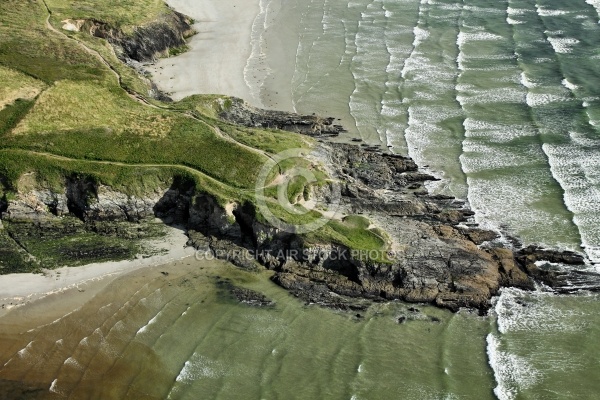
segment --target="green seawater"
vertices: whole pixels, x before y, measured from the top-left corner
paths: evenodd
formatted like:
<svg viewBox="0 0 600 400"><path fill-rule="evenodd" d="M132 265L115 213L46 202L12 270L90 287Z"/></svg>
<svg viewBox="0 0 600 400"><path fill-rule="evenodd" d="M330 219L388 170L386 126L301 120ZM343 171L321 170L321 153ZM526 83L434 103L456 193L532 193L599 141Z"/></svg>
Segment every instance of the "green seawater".
<svg viewBox="0 0 600 400"><path fill-rule="evenodd" d="M375 305L366 312L340 312L302 303L268 280L268 273L249 273L222 262L197 261L188 259L165 266L143 270L118 278L79 308L48 323L25 330L23 321L45 312L43 302L25 306L0 319L0 387L7 393L22 384L40 391L32 398L254 399L494 399L494 388L499 398L550 399L593 399L600 388L598 380L597 338L600 333L596 296L558 297L548 294L509 290L500 297L497 307L500 322L465 311L455 314L424 305L408 305L394 302ZM273 306L261 308L238 302L229 292L230 285L257 290L275 302Z"/></svg>
<svg viewBox="0 0 600 400"><path fill-rule="evenodd" d="M429 187L431 191L451 194L468 200L480 224L518 236L523 242L584 251L593 261L600 261L600 17L598 0L352 0L261 0L262 12L255 27L256 53L267 66L266 81L252 89L267 106L335 116L349 129L350 135L414 158L421 166L443 179ZM455 314L418 304L416 313L403 303L378 304L361 316L304 305L270 282L267 273L250 274L226 265L185 261L169 268L167 277L158 268L120 278L79 309L47 325L20 332L7 317L0 319L0 382L23 382L41 388L55 398L292 399L597 399L600 392L600 307L598 296L584 292L562 297L544 290L527 293L513 289L503 290L488 318L465 311ZM225 289L229 283L257 290L276 301L273 308L256 308L236 302ZM32 309L24 307L10 318L26 317Z"/></svg>
<svg viewBox="0 0 600 400"><path fill-rule="evenodd" d="M263 46L275 55L292 57L296 60L288 91L290 108L306 113L317 112L335 116L350 130L349 135L414 158L418 164L443 180L429 185L429 190L467 199L476 213L475 220L483 226L516 236L524 242L585 252L592 262L600 262L600 2L593 0L357 0L346 2L327 0L270 1L274 23L265 29ZM495 395L501 399L529 399L598 398L597 375L600 351L597 317L600 313L597 297L584 292L574 297L556 296L541 289L529 295L516 290L505 290L498 299L486 335L487 362L477 364L483 370L488 363L494 369ZM453 333L462 342L481 339L482 333L466 324ZM275 86L268 81L261 88L266 103L274 89L281 93L282 81ZM288 37L298 36L297 46L281 46L278 32L287 32ZM273 57L273 80L282 75ZM589 264L586 269L598 273L597 265Z"/></svg>
<svg viewBox="0 0 600 400"><path fill-rule="evenodd" d="M261 87L265 104L272 107L268 99L289 79L289 107L301 112L320 112L338 117L350 131L350 135L412 157L422 166L444 180L430 185L431 190L468 199L481 224L519 236L523 241L578 250L582 247L593 260L600 260L600 219L599 132L600 88L598 84L600 29L594 1L472 0L403 0L297 1L273 2L274 23L262 36L264 49L273 53L272 77L276 85L267 80ZM296 59L293 75L282 71L274 56ZM296 47L277 39L282 32L294 30L298 38ZM296 26L288 22L299 17L301 22Z"/></svg>
<svg viewBox="0 0 600 400"><path fill-rule="evenodd" d="M31 383L42 382L55 398L158 398L181 399L330 399L445 398L450 393L460 398L491 399L494 382L491 369L486 367L485 336L490 328L490 320L467 312L455 314L426 306L416 306L418 311L410 310L408 305L397 303L379 304L357 318L356 313L341 312L305 305L269 281L266 273L256 274L245 272L225 263L187 260L170 266L139 271L118 279L79 309L48 324L18 334L8 335L10 319L0 320L0 337L4 345L0 353L0 379ZM262 308L240 303L228 293L229 284L260 291L275 302L275 306ZM36 311L25 307L11 317L19 320ZM462 335L466 329L471 333L468 341Z"/></svg>

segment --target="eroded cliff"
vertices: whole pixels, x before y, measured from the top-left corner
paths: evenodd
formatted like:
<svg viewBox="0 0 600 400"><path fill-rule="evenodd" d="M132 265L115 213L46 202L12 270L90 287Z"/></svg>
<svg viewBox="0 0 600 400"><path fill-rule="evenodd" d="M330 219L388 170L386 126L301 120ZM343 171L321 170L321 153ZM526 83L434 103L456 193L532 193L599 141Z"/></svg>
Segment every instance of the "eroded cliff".
<svg viewBox="0 0 600 400"><path fill-rule="evenodd" d="M92 36L105 39L114 46L117 55L124 61L133 60L140 62L151 62L160 57L168 56L170 50L180 48L186 44L186 39L195 33L191 25L191 19L171 9L170 12L160 15L157 20L144 26L135 27L132 32L128 33L105 22L94 19L88 19L64 20L62 28L66 30L84 32Z"/></svg>
<svg viewBox="0 0 600 400"><path fill-rule="evenodd" d="M77 221L71 229L80 225L118 237L124 223L135 231L143 230L143 222L158 216L165 223L185 226L190 238L189 243L201 253L228 260L247 270L265 267L274 271L273 281L307 302L345 309L356 309L365 307L364 299L379 301L398 299L413 302L426 302L454 310L460 307L473 307L484 311L490 307L490 299L502 286L515 286L527 289L534 288L533 276L560 289L565 287L567 273L554 269L542 260L581 265L585 262L581 255L534 248L512 249L495 240L498 235L465 223L473 213L462 202L449 197L428 195L422 182L435 178L420 172L412 159L366 149L359 146L321 142L313 153L332 166L342 187L340 206L341 215L361 214L383 229L390 243L385 257L375 257L332 240L325 241L279 229L266 223L252 203L224 203L210 194L199 191L193 182L178 177L166 187L140 197L122 193L84 176L67 177L62 191L39 188L18 194L15 199L7 200L0 216L7 224L12 238L23 237L23 227L29 226L31 235L41 236L60 227L66 229L64 221ZM309 196L328 197L329 188L313 189Z"/></svg>

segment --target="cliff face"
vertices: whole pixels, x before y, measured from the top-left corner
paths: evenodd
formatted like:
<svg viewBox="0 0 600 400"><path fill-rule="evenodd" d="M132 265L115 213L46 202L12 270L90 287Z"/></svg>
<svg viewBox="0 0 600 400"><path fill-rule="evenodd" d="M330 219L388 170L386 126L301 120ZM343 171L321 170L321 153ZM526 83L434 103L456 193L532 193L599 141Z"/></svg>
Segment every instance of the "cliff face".
<svg viewBox="0 0 600 400"><path fill-rule="evenodd" d="M113 45L118 56L125 61L129 59L141 62L148 62L155 61L158 57L167 56L170 49L181 47L186 43L185 39L194 34L191 24L191 20L182 14L171 10L171 12L160 16L155 22L134 29L133 33L127 34L121 30L104 22L92 19L80 20L69 20L63 21L63 29L85 32L92 36L105 39Z"/></svg>
<svg viewBox="0 0 600 400"><path fill-rule="evenodd" d="M86 176L74 176L66 179L63 190L59 191L45 188L38 188L19 195L15 200L7 202L5 209L0 214L1 219L8 221L37 221L68 216L73 216L85 222L94 221L118 221L137 222L154 216L153 208L162 196L162 192L149 193L142 198L134 196L128 196L107 186L97 184Z"/></svg>
<svg viewBox="0 0 600 400"><path fill-rule="evenodd" d="M454 310L464 306L486 310L490 305L489 299L503 286L515 286L531 290L534 285L533 276L560 290L568 290L567 281L576 275L582 285L598 288L597 278L545 267L541 260L580 265L585 261L580 255L538 249L534 247L512 250L494 242L497 234L462 224L473 214L463 203L452 198L428 195L421 184L434 177L420 173L412 160L404 157L380 153L357 146L322 143L316 153L321 154L343 183L341 205L343 212L364 214L375 223L386 230L392 243L390 263L370 261L338 243L308 243L302 236L282 231L259 221L253 204L231 204L224 206L209 194L196 192L193 184L177 179L171 186L140 198L126 195L81 176L66 179L64 191L34 190L20 195L8 203L0 217L7 221L28 221L39 230L41 220L74 216L87 223L126 221L136 223L148 218L159 217L167 224L179 224L187 227L191 245L200 251L229 261L242 268L251 269L265 267L275 271L274 281L305 301L343 309L359 309L365 306L364 299L379 301L397 299L413 302L427 302ZM326 188L311 194L316 197L328 195Z"/></svg>

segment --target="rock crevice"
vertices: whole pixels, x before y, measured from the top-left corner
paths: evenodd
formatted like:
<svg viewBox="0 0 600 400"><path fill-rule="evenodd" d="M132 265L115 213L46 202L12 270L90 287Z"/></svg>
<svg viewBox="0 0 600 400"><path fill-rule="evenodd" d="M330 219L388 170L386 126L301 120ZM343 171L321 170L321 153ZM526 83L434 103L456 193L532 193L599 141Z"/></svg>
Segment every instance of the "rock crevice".
<svg viewBox="0 0 600 400"><path fill-rule="evenodd" d="M258 269L261 265L275 272L272 280L305 301L343 309L363 309L366 301L399 300L430 303L453 310L463 307L472 307L485 311L491 306L490 299L504 286L534 289L534 279L568 293L569 282L577 282L579 286L594 290L600 289L598 277L581 271L585 260L580 254L543 249L533 246L514 249L496 241L498 233L476 228L469 220L473 213L463 202L447 196L429 196L421 183L433 178L420 172L411 158L383 153L355 145L320 142L313 153L332 168L337 180L343 186L340 208L343 214L363 214L376 226L382 228L390 243L386 262L364 257L340 243L307 240L305 236L286 232L264 223L252 203L223 205L212 195L198 191L192 181L176 178L171 186L140 197L124 194L85 176L68 176L62 191L40 188L19 195L0 209L0 218L9 221L28 221L42 229L44 220L72 215L87 223L138 222L156 216L168 224L181 225L188 229L189 245L246 269ZM312 191L312 196L325 199L330 191L327 187ZM561 263L571 265L571 270L558 267Z"/></svg>
<svg viewBox="0 0 600 400"><path fill-rule="evenodd" d="M118 57L125 61L133 60L137 62L154 62L157 58L169 55L169 50L186 45L186 39L195 33L191 25L191 19L171 9L168 13L161 14L157 20L146 25L134 28L132 33L126 33L119 28L102 21L91 19L64 20L62 28L66 30L85 32L92 36L105 39L112 44Z"/></svg>

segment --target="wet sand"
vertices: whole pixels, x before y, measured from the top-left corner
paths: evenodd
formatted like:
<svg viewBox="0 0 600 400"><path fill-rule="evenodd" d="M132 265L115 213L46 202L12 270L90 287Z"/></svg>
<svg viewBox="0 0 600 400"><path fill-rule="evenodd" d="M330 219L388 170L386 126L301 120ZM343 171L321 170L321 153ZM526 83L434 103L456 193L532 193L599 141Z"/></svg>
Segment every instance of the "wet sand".
<svg viewBox="0 0 600 400"><path fill-rule="evenodd" d="M176 101L193 94L224 94L240 97L257 106L261 106L260 101L252 97L249 88L244 79L244 69L252 50L251 41L252 25L260 9L259 0L166 0L168 4L176 10L195 19L194 27L198 33L189 42L189 51L176 57L162 59L146 69L152 73L152 79L160 89L167 93Z"/></svg>
<svg viewBox="0 0 600 400"><path fill-rule="evenodd" d="M183 231L175 228L170 228L167 237L151 244L160 254L152 257L113 262L99 263L76 267L65 267L47 271L43 274L35 274L25 273L4 275L0 276L0 318L12 309L43 299L61 304L59 314L63 315L81 304L118 277L128 272L142 268L160 265L193 256L195 250L185 247L188 238ZM59 299L68 298L68 302L56 301Z"/></svg>
<svg viewBox="0 0 600 400"><path fill-rule="evenodd" d="M195 19L194 27L198 33L189 40L189 51L175 57L166 58L146 67L157 86L176 101L195 94L223 94L241 98L251 105L261 108L310 114L315 113L336 118L351 133L339 137L334 141L347 142L358 134L356 122L350 113L347 96L335 96L334 92L342 90L349 96L352 92L353 87L339 88L328 93L325 100L315 102L312 96L320 83L313 85L306 65L299 69L296 64L299 53L311 53L301 41L307 33L302 24L307 5L296 1L266 0L227 0L219 2L208 0L167 0L168 4L176 10ZM335 73L349 73L341 67ZM317 59L323 55L315 54Z"/></svg>

